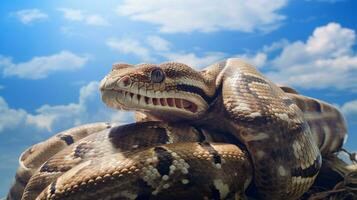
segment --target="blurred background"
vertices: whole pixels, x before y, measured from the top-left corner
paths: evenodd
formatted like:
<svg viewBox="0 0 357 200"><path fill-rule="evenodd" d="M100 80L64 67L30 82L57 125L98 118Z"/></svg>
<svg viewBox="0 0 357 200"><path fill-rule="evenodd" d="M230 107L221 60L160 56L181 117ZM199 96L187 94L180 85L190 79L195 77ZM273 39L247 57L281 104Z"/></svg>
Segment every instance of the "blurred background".
<svg viewBox="0 0 357 200"><path fill-rule="evenodd" d="M184 62L198 69L228 57L241 57L256 65L263 73L274 81L292 86L303 94L324 100L338 106L344 114L349 126L349 138L346 145L349 150L357 150L357 49L356 45L357 17L357 1L349 0L278 0L274 1L256 0L184 0L176 1L170 0L96 1L92 0L32 1L13 1L0 1L0 197L5 195L11 183L17 167L19 154L32 144L43 140L62 130L85 123L100 121L114 121L125 123L134 121L132 113L118 112L105 107L99 98L98 83L111 69L112 62L124 62L135 64L144 62L157 63L171 60Z"/></svg>

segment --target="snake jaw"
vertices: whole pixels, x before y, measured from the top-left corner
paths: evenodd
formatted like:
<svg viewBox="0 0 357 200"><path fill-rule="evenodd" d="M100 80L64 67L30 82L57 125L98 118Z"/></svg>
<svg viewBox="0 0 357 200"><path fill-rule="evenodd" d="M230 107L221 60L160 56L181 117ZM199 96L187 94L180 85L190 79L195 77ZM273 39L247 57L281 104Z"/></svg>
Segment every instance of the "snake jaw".
<svg viewBox="0 0 357 200"><path fill-rule="evenodd" d="M158 118L163 119L181 117L193 119L198 117L208 109L208 105L203 98L199 95L189 91L181 91L177 84L165 82L155 83L140 82L135 79L133 79L128 75L119 75L112 74L103 78L100 85L100 89L102 96L102 101L109 107L121 110L132 110L146 112L156 115Z"/></svg>
<svg viewBox="0 0 357 200"><path fill-rule="evenodd" d="M101 89L102 97L103 102L108 106L116 109L125 110L136 110L140 111L149 112L153 111L159 113L159 115L174 115L183 116L191 118L203 112L207 109L207 105L194 103L196 101L189 95L182 95L169 92L161 92L159 96L158 93L153 96L144 95L145 92L136 93L125 90L119 89Z"/></svg>

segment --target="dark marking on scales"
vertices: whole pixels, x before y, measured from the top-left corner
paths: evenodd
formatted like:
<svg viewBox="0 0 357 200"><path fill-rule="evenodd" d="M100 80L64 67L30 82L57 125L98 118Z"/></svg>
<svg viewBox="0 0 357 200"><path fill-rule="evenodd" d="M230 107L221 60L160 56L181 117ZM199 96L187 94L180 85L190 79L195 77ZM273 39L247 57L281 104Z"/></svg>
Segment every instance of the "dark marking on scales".
<svg viewBox="0 0 357 200"><path fill-rule="evenodd" d="M50 184L49 192L50 192L48 196L51 196L55 194L56 190L56 181L58 180L56 180Z"/></svg>
<svg viewBox="0 0 357 200"><path fill-rule="evenodd" d="M199 145L203 148L208 151L211 156L212 154L213 161L216 167L219 168L221 167L222 160L220 155L219 154L213 146L211 146L211 144L207 142L200 142Z"/></svg>
<svg viewBox="0 0 357 200"><path fill-rule="evenodd" d="M61 140L65 141L66 144L69 145L75 142L74 141L74 140L72 136L68 135L59 135L58 138L59 136Z"/></svg>
<svg viewBox="0 0 357 200"><path fill-rule="evenodd" d="M174 158L170 152L168 152L168 150L162 147L155 147L154 150L158 159L158 164L157 162L156 169L157 169L161 176L168 175L169 175L170 170L170 166L172 165Z"/></svg>
<svg viewBox="0 0 357 200"><path fill-rule="evenodd" d="M321 156L319 155L315 160L313 164L308 167L304 169L303 169L300 167L292 169L292 173L291 171L292 176L299 177L299 176L305 178L310 178L315 176L319 171L321 167L322 162L321 160Z"/></svg>

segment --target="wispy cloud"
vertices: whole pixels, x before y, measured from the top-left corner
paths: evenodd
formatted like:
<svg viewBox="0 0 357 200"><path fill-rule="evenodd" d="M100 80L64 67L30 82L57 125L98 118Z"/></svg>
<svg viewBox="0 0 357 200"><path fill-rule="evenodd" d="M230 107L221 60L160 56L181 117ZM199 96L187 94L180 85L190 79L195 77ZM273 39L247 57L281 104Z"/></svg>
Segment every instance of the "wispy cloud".
<svg viewBox="0 0 357 200"><path fill-rule="evenodd" d="M173 3L169 1L145 0L139 0L135 1L125 0L117 9L117 13L122 16L128 16L132 20L148 22L159 25L161 32L169 33L198 31L203 32L209 32L221 30L235 30L245 32L252 32L258 30L268 30L276 28L285 17L277 12L287 4L287 0L267 1L224 0L223 1L189 0L183 0Z"/></svg>
<svg viewBox="0 0 357 200"><path fill-rule="evenodd" d="M264 45L261 51L265 53L271 53L282 49L288 45L289 45L289 41L286 39L281 39L277 41L272 43L273 44L268 45Z"/></svg>
<svg viewBox="0 0 357 200"><path fill-rule="evenodd" d="M340 108L340 109L346 116L355 115L357 119L357 99L355 100L354 100L344 103Z"/></svg>
<svg viewBox="0 0 357 200"><path fill-rule="evenodd" d="M6 101L0 96L0 131L1 133L4 129L9 128L16 127L17 125L25 122L27 114L25 110L21 109L14 109L10 108Z"/></svg>
<svg viewBox="0 0 357 200"><path fill-rule="evenodd" d="M48 15L40 10L38 9L23 9L25 10L20 10L13 13L11 13L11 15L16 17L24 24L30 24L36 21L38 21L43 20L48 18Z"/></svg>
<svg viewBox="0 0 357 200"><path fill-rule="evenodd" d="M78 100L77 102L61 105L44 105L38 108L35 113L30 113L23 109L17 109L11 108L5 100L5 99L0 96L0 134L6 130L22 129L28 127L35 128L35 129L49 132L52 131L58 131L82 124L87 123L101 121L116 121L120 123L129 122L133 121L133 115L127 112L122 112L106 108L104 104L100 101L99 86L99 82L93 81L84 86L80 90Z"/></svg>
<svg viewBox="0 0 357 200"><path fill-rule="evenodd" d="M58 10L62 12L64 16L64 18L70 21L84 22L84 23L88 25L99 26L105 26L109 25L109 22L102 16L98 14L88 14L83 11L79 9L65 8L59 8Z"/></svg>
<svg viewBox="0 0 357 200"><path fill-rule="evenodd" d="M66 19L72 21L82 21L84 18L82 10L77 9L63 8L59 8L58 10L62 12L63 12L63 14L65 18Z"/></svg>
<svg viewBox="0 0 357 200"><path fill-rule="evenodd" d="M350 128L353 127L357 126L357 99L356 99L346 102L342 105L339 108L343 114L347 121L347 124ZM357 150L355 146L354 145L354 150ZM350 144L353 144L351 141ZM355 133L351 133L349 134L353 134Z"/></svg>
<svg viewBox="0 0 357 200"><path fill-rule="evenodd" d="M159 51L168 51L170 49L171 43L166 40L158 36L152 35L153 36L148 36L147 38L147 42L154 50Z"/></svg>
<svg viewBox="0 0 357 200"><path fill-rule="evenodd" d="M101 26L105 26L109 25L109 22L108 22L101 16L97 14L93 14L91 15L87 15L85 20L86 24L90 25Z"/></svg>
<svg viewBox="0 0 357 200"><path fill-rule="evenodd" d="M2 56L0 54L0 68L4 76L16 76L20 78L31 79L39 79L46 78L50 74L56 71L72 71L81 68L86 64L89 59L89 55L77 55L69 51L61 51L59 53L47 56L43 56L35 57L30 60L26 62L18 63L13 63L11 58Z"/></svg>
<svg viewBox="0 0 357 200"><path fill-rule="evenodd" d="M77 27L73 26L64 26L60 27L60 30L63 35L70 37L87 37L87 36L82 30Z"/></svg>
<svg viewBox="0 0 357 200"><path fill-rule="evenodd" d="M132 54L138 57L143 61L151 61L153 60L148 49L138 40L130 38L124 38L120 39L116 38L109 38L106 42L107 46L120 52L126 54Z"/></svg>
<svg viewBox="0 0 357 200"><path fill-rule="evenodd" d="M80 90L79 95L78 102L68 104L64 105L56 105L52 106L48 105L44 105L37 109L35 114L28 114L26 121L28 124L32 124L40 128L50 131L53 129L58 130L64 127L70 127L79 125L84 123L100 121L113 121L119 118L121 123L128 122L133 120L131 115L125 112L110 110L100 101L99 86L99 82L93 81L84 86Z"/></svg>

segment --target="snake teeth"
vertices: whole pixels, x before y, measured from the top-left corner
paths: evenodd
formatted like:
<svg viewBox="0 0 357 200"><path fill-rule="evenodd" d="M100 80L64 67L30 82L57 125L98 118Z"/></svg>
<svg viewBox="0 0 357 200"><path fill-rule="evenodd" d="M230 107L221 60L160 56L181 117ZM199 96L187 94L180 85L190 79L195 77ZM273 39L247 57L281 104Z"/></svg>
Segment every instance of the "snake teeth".
<svg viewBox="0 0 357 200"><path fill-rule="evenodd" d="M159 105L158 99L156 98L152 98L153 105L156 105L154 106Z"/></svg>
<svg viewBox="0 0 357 200"><path fill-rule="evenodd" d="M198 109L198 106L194 103L185 99L168 97L169 98L162 98L150 97L122 90L112 90L122 95L125 100L133 103L140 104L147 106L154 106L169 107L188 111L194 113L196 113Z"/></svg>

